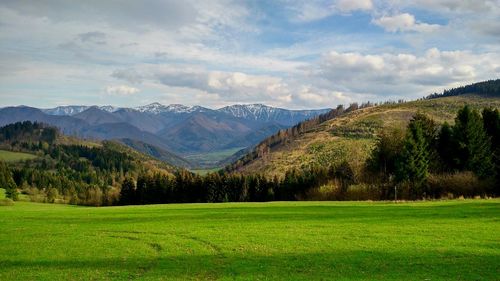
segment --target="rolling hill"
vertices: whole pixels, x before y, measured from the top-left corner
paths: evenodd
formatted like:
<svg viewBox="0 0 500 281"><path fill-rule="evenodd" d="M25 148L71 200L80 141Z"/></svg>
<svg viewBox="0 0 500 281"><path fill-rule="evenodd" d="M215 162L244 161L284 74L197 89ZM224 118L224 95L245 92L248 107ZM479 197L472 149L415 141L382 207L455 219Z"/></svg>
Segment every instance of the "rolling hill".
<svg viewBox="0 0 500 281"><path fill-rule="evenodd" d="M444 122L453 123L457 110L467 104L473 108L500 107L500 96L497 89L500 88L500 80L478 83L444 92L442 95L433 95L426 99L401 103L390 103L353 110L347 110L331 119L316 122L313 126L295 135L284 137L278 141L280 133L263 141L254 149L226 168L230 171L237 171L245 174L256 173L263 173L269 176L281 176L288 170L318 164L323 166L336 163L340 163L345 160L353 167L359 167L364 164L376 141L378 135L382 130L394 128L403 128L416 112L422 112L428 115L440 123ZM300 123L296 128L301 128ZM281 130L282 135L286 134ZM482 86L482 90L478 90Z"/></svg>

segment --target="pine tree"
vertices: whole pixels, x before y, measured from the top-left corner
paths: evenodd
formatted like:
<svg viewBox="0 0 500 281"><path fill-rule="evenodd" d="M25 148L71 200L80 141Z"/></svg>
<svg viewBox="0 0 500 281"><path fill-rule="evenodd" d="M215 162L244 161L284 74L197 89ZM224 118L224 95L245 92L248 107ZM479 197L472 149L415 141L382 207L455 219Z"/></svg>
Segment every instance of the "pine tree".
<svg viewBox="0 0 500 281"><path fill-rule="evenodd" d="M439 154L442 170L447 171L451 171L457 168L457 161L456 156L457 146L455 141L453 137L453 130L451 126L446 122L442 126L439 133L437 143L437 149Z"/></svg>
<svg viewBox="0 0 500 281"><path fill-rule="evenodd" d="M133 204L135 201L135 184L133 179L129 177L127 177L122 184L121 190L120 193L120 204L125 205Z"/></svg>
<svg viewBox="0 0 500 281"><path fill-rule="evenodd" d="M484 129L483 122L479 113L477 110L471 110L468 106L464 106L458 113L455 121L455 125L453 129L454 138L458 146L458 164L460 168L472 171L480 178L486 178L493 177L495 174L492 158L491 147L491 142Z"/></svg>
<svg viewBox="0 0 500 281"><path fill-rule="evenodd" d="M424 191L428 175L428 170L429 164L427 147L425 138L423 134L422 125L420 122L409 122L408 129L404 143L403 150L397 163L396 176L396 181L409 184L412 189L411 192L414 198L421 196Z"/></svg>
<svg viewBox="0 0 500 281"><path fill-rule="evenodd" d="M495 192L498 196L500 193L500 113L498 109L486 108L482 111L483 122L484 128L487 134L491 140L491 150L493 154L492 159L495 167L496 179L496 188Z"/></svg>

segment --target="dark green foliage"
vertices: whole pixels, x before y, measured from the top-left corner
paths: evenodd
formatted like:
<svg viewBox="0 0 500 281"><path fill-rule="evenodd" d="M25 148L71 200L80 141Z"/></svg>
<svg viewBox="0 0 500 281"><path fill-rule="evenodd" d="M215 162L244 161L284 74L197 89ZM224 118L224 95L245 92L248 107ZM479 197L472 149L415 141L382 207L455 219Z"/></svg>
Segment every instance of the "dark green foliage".
<svg viewBox="0 0 500 281"><path fill-rule="evenodd" d="M390 131L383 131L378 138L377 143L370 157L367 162L368 170L376 173L377 174L381 175L387 179L392 175L394 175L396 168L396 161L400 154L403 146L404 132L401 130L392 130Z"/></svg>
<svg viewBox="0 0 500 281"><path fill-rule="evenodd" d="M5 141L14 142L18 142L37 143L46 142L50 144L56 140L58 133L56 128L50 127L41 123L26 121L7 125L1 128L0 129L0 143Z"/></svg>
<svg viewBox="0 0 500 281"><path fill-rule="evenodd" d="M103 142L92 147L74 144L61 144L57 142L58 130L39 123L23 122L13 124L0 128L0 145L4 148L11 150L28 152L38 155L36 159L9 163L8 168L16 188L22 188L24 193L30 188L37 188L36 197L32 200L47 202L67 202L73 204L96 205L113 205L118 198L119 188L126 175L135 176L145 169L142 162L121 149L121 145L110 142Z"/></svg>
<svg viewBox="0 0 500 281"><path fill-rule="evenodd" d="M480 178L486 178L494 175L494 167L492 162L491 143L489 138L484 130L483 123L481 116L477 110L471 110L467 105L459 111L455 120L455 125L453 129L453 135L458 147L457 156L458 154L458 165L459 169L464 169L472 171L477 174Z"/></svg>
<svg viewBox="0 0 500 281"><path fill-rule="evenodd" d="M13 200L17 200L18 196L17 187L12 177L12 174L8 167L4 162L0 161L0 188L4 188L6 191L6 197L11 199Z"/></svg>
<svg viewBox="0 0 500 281"><path fill-rule="evenodd" d="M438 136L437 143L437 150L440 158L441 166L440 171L449 172L453 171L453 170L457 169L458 164L458 159L456 159L457 144L453 136L453 129L446 121L442 126Z"/></svg>
<svg viewBox="0 0 500 281"><path fill-rule="evenodd" d="M396 175L396 181L402 183L409 184L411 188L410 195L415 198L424 193L424 190L429 172L428 144L423 132L422 123L418 119L414 119L409 123L406 136L401 154L397 162Z"/></svg>
<svg viewBox="0 0 500 281"><path fill-rule="evenodd" d="M493 97L497 97L500 96L500 79L495 80L490 80L482 82L472 84L448 90L444 90L442 94L437 94L437 93L427 96L428 99L443 97L456 96L466 94L474 94Z"/></svg>
<svg viewBox="0 0 500 281"><path fill-rule="evenodd" d="M135 198L136 194L135 192L136 188L135 183L133 179L129 177L127 177L123 182L121 187L120 196L120 204L125 205L135 204Z"/></svg>
<svg viewBox="0 0 500 281"><path fill-rule="evenodd" d="M493 154L492 159L495 166L496 180L496 187L495 194L500 196L500 113L498 109L486 108L482 111L483 122L484 128L491 141L491 150Z"/></svg>

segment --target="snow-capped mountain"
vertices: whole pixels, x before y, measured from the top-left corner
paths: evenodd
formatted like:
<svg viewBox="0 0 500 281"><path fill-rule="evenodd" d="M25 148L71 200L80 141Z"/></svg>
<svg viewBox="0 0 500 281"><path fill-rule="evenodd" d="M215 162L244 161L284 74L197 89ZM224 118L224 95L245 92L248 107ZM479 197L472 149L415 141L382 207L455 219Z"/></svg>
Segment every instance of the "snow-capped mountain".
<svg viewBox="0 0 500 281"><path fill-rule="evenodd" d="M77 114L82 112L92 107L93 106L87 106L78 105L74 106L59 106L54 108L46 109L40 109L45 113L50 115L63 116L69 116ZM116 111L120 109L120 108L112 106L97 106L97 108L111 113Z"/></svg>
<svg viewBox="0 0 500 281"><path fill-rule="evenodd" d="M152 114L169 113L174 113L179 114L183 113L204 112L211 110L200 106L191 106L193 107L183 105L181 104L171 104L167 106L156 102L143 106L135 107L134 109L141 112L146 113Z"/></svg>
<svg viewBox="0 0 500 281"><path fill-rule="evenodd" d="M167 107L159 103L155 102L147 105L135 107L134 109L140 112L147 113L155 114L159 114L168 110Z"/></svg>
<svg viewBox="0 0 500 281"><path fill-rule="evenodd" d="M251 104L245 105L237 104L218 109L219 112L222 112L241 118L264 122L276 122L285 125L292 125L306 119L311 118L320 114L328 112L331 109L305 110L290 110L272 107L261 104Z"/></svg>
<svg viewBox="0 0 500 281"><path fill-rule="evenodd" d="M54 108L48 109L42 109L43 112L50 115L65 116L73 115L79 113L83 112L89 108L89 106L59 106Z"/></svg>

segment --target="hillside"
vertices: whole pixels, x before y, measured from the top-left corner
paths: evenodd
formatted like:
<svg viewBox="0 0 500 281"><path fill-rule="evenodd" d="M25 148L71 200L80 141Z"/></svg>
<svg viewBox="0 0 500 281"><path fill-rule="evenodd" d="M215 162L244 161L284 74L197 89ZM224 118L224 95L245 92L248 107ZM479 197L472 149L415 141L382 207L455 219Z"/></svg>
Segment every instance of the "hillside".
<svg viewBox="0 0 500 281"><path fill-rule="evenodd" d="M139 152L115 141L90 141L62 135L56 128L39 123L32 123L27 121L22 123L15 123L0 128L0 159L6 162L0 161L0 183L2 187L18 189L29 196L33 201L66 203L90 205L106 205L113 204L118 198L120 187L124 179L146 172L155 172L171 176L177 169L148 155Z"/></svg>
<svg viewBox="0 0 500 281"><path fill-rule="evenodd" d="M495 107L500 108L500 97L493 95L488 96L484 95L463 94L454 96L440 97L403 103L392 103L364 108L341 114L337 117L318 124L295 137L288 138L269 149L261 149L258 153L254 150L255 159L245 163L241 159L228 168L247 174L257 172L272 176L276 175L281 176L288 170L307 166L312 164L327 165L341 162L345 160L355 168L364 164L375 143L377 135L384 129L397 128L402 129L416 112L420 111L427 114L439 123L446 121L452 123L458 109L467 104L474 108Z"/></svg>

